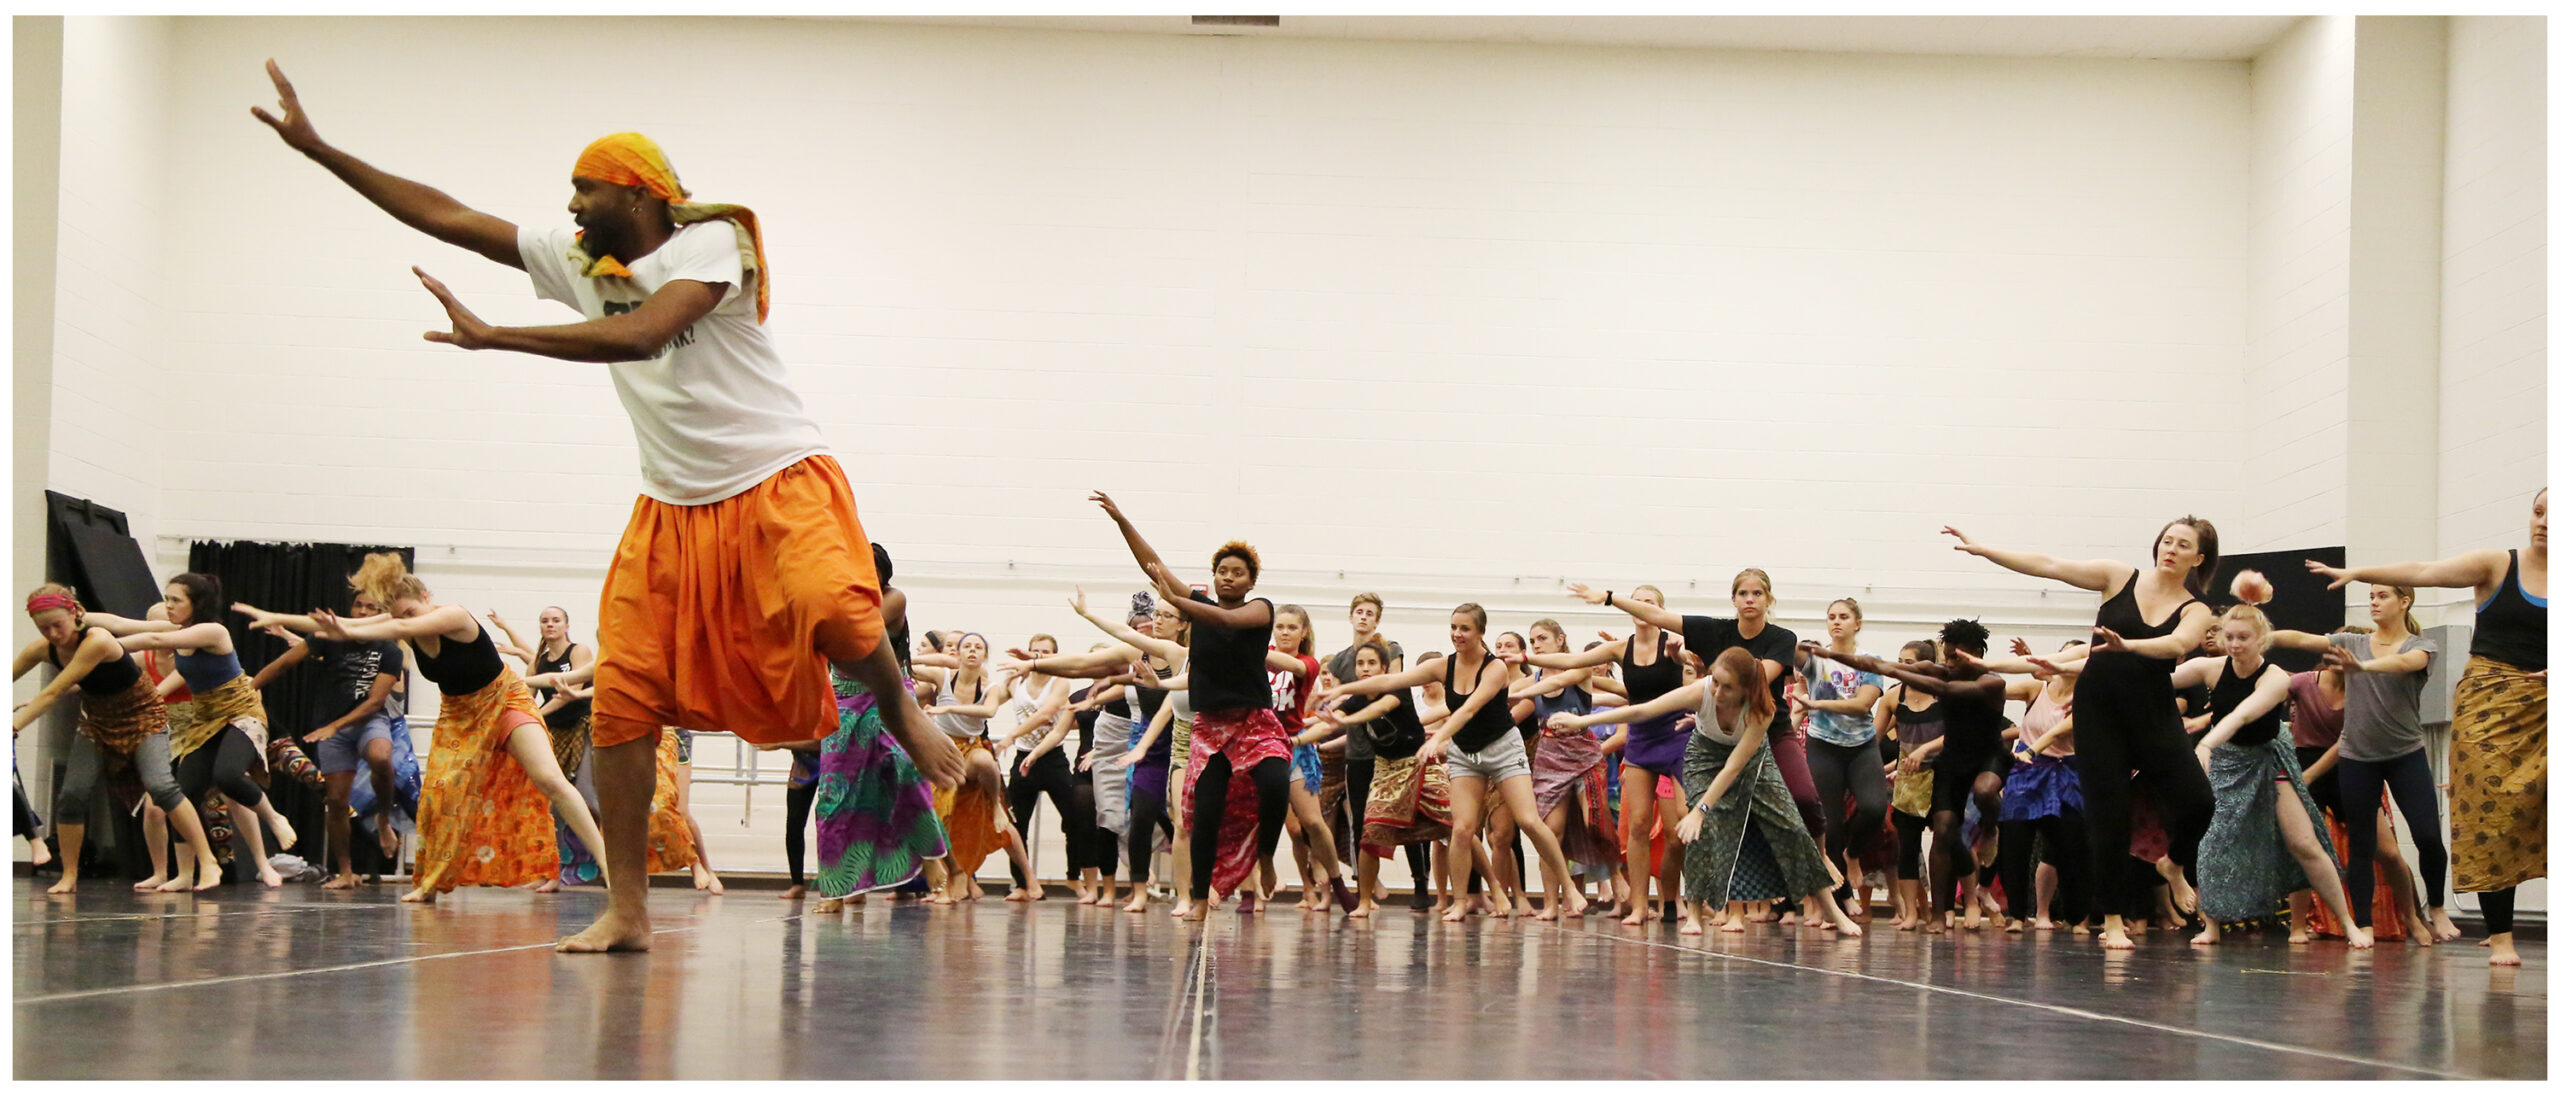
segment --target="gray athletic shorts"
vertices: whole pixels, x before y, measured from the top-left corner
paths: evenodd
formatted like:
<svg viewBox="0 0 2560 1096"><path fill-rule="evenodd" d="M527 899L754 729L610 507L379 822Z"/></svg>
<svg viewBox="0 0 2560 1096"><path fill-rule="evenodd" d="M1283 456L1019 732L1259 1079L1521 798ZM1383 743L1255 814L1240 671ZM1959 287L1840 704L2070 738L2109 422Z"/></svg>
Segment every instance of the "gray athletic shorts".
<svg viewBox="0 0 2560 1096"><path fill-rule="evenodd" d="M1506 730L1496 741L1481 752L1468 752L1452 745L1447 757L1447 776L1453 780L1463 777L1475 777L1484 780L1488 788L1498 787L1502 782L1514 776L1527 776L1532 771L1521 736L1514 731Z"/></svg>

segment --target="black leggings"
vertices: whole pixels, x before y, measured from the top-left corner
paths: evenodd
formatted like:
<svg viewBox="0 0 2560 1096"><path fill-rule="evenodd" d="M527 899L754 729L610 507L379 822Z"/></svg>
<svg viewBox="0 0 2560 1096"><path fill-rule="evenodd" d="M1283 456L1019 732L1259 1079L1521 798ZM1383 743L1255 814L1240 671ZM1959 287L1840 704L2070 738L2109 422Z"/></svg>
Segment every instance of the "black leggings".
<svg viewBox="0 0 2560 1096"><path fill-rule="evenodd" d="M1060 823L1065 840L1069 877L1073 877L1082 866L1086 834L1082 833L1070 808L1071 767L1063 751L1053 749L1034 763L1029 773L1012 776L1005 790L1009 813L1027 848L1033 839L1030 821L1040 796L1046 795ZM1012 868L1016 886L1028 886L1020 864Z"/></svg>
<svg viewBox="0 0 2560 1096"><path fill-rule="evenodd" d="M1153 855L1153 836L1159 829L1170 842L1175 836L1165 793L1141 791L1133 785L1129 790L1130 804L1126 855L1130 878L1135 886L1142 887L1150 881Z"/></svg>
<svg viewBox="0 0 2560 1096"><path fill-rule="evenodd" d="M2137 786L2149 797L2169 835L2169 859L2192 872L2201 838L2212 822L2214 795L2177 717L2174 702L2163 681L2120 681L2085 672L2074 703L2077 722L2075 766L2081 781L2090 850L2090 894L2097 914L2147 918L2148 908L2134 904L2130 895L2148 893L2148 887L2127 876L2132 836L2132 796Z"/></svg>
<svg viewBox="0 0 2560 1096"><path fill-rule="evenodd" d="M1364 824L1369 793L1374 783L1375 759L1345 759L1345 792L1339 817L1330 820L1336 827L1339 848L1347 859L1356 854Z"/></svg>
<svg viewBox="0 0 2560 1096"><path fill-rule="evenodd" d="M1224 820L1232 772L1231 760L1223 752L1211 754L1202 766L1193 788L1191 839L1191 887L1193 901L1207 900L1217 853L1217 837ZM1283 833L1291 776L1288 756L1264 758L1247 774L1255 786L1259 824L1256 837L1256 859L1271 858Z"/></svg>
<svg viewBox="0 0 2560 1096"><path fill-rule="evenodd" d="M2086 841L2081 815L2067 811L2061 815L2023 821L2005 820L2000 823L1999 871L2011 919L2032 920L2038 915L2035 898L2036 869L2040 859L2050 860L2057 869L2057 886L2052 902L2055 922L2068 924L2080 920L2087 910L2081 891L2085 882L2080 862ZM2038 838L2042 838L2045 858L2034 855Z"/></svg>
<svg viewBox="0 0 2560 1096"><path fill-rule="evenodd" d="M23 787L23 783L13 764L13 782L14 808L12 836L29 838L32 842L43 838L43 823L34 811Z"/></svg>
<svg viewBox="0 0 2560 1096"><path fill-rule="evenodd" d="M1827 857L1843 872L1844 882L1834 895L1845 899L1855 881L1847 880L1846 849L1865 847L1882 825L1890 802L1880 755L1873 742L1857 746L1840 746L1814 738L1807 738L1807 761L1821 806L1825 828ZM1856 801L1854 813L1849 810L1845 800L1852 795Z"/></svg>
<svg viewBox="0 0 2560 1096"><path fill-rule="evenodd" d="M1098 803L1090 770L1077 774L1069 786L1069 834L1074 834L1080 827L1085 836L1085 857L1080 862L1071 854L1075 851L1071 840L1070 847L1071 872L1079 873L1086 868L1096 869L1103 877L1116 877L1119 866L1119 846L1114 837L1098 826Z"/></svg>
<svg viewBox="0 0 2560 1096"><path fill-rule="evenodd" d="M2492 936L2512 933L2516 889L2511 887L2496 891L2478 892L2478 897L2487 933Z"/></svg>
<svg viewBox="0 0 2560 1096"><path fill-rule="evenodd" d="M213 739L176 763L175 774L180 787L190 801L202 802L210 790L217 787L240 809L253 811L264 799L263 792L249 774L261 759L248 737L236 727L224 726Z"/></svg>
<svg viewBox="0 0 2560 1096"><path fill-rule="evenodd" d="M1894 809L1891 818L1897 841L1896 880L1917 880L1921 878L1920 865L1922 850L1921 834L1927 829L1926 819Z"/></svg>
<svg viewBox="0 0 2560 1096"><path fill-rule="evenodd" d="M2336 766L2344 822L2348 837L2346 888L2358 925L2371 925L2373 862L2378 835L2377 817L2386 785L2419 853L2418 870L2426 889L2429 909L2444 907L2448 857L2439 829L2435 790L2423 748L2387 761L2365 762L2341 757Z"/></svg>
<svg viewBox="0 0 2560 1096"><path fill-rule="evenodd" d="M793 786L786 788L786 825L784 840L792 887L798 888L805 886L804 869L805 838L804 833L812 811L817 788L814 781L805 786Z"/></svg>

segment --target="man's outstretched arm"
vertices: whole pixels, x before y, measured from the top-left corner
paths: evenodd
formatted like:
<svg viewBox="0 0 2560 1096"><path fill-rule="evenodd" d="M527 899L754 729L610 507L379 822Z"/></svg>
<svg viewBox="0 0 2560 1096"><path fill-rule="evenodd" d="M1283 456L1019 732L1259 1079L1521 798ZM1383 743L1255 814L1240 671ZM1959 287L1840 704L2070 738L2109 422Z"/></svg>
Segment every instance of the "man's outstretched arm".
<svg viewBox="0 0 2560 1096"><path fill-rule="evenodd" d="M290 147L312 159L397 220L443 242L462 247L519 270L524 269L515 224L469 208L438 189L384 172L319 139L293 88L272 59L266 65L280 98L281 117L269 114L264 108L252 107L253 116L276 131L280 138Z"/></svg>

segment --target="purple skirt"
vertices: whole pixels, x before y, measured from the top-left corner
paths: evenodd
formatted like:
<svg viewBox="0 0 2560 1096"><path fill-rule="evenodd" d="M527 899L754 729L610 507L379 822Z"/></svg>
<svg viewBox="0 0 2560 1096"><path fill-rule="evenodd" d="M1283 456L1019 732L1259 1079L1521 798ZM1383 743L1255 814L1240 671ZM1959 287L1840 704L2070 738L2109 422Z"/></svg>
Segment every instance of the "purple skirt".
<svg viewBox="0 0 2560 1096"><path fill-rule="evenodd" d="M920 875L925 860L948 855L948 840L933 807L933 792L904 750L886 733L874 696L859 685L837 677L839 727L823 741L818 767L814 810L818 824L819 871L815 880L821 897L836 898L897 887Z"/></svg>
<svg viewBox="0 0 2560 1096"><path fill-rule="evenodd" d="M1623 763L1640 766L1657 776L1677 777L1681 772L1691 732L1679 726L1686 713L1673 712L1656 718L1628 724L1628 739L1622 753Z"/></svg>
<svg viewBox="0 0 2560 1096"><path fill-rule="evenodd" d="M1131 795L1147 794L1160 799L1165 797L1168 785L1170 761L1143 761L1129 770L1128 788Z"/></svg>
<svg viewBox="0 0 2560 1096"><path fill-rule="evenodd" d="M2000 814L2002 820L2027 821L2059 816L2067 811L2082 811L2082 798L2079 778L2069 759L2044 757L2034 764L2015 764L2005 779Z"/></svg>

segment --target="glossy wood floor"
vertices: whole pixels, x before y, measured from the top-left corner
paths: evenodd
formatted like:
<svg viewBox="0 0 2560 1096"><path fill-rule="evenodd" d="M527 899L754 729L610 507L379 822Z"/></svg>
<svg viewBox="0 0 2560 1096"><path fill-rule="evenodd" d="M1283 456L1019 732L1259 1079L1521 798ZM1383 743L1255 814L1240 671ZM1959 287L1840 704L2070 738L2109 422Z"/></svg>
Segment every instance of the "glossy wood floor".
<svg viewBox="0 0 2560 1096"><path fill-rule="evenodd" d="M1595 923L1436 922L1392 906L1367 925L1285 909L1248 917L1222 911L1203 928L1061 901L934 908L883 903L823 917L763 890L708 897L666 885L651 894L657 950L643 956L559 957L548 945L600 909L601 893L459 892L432 909L397 905L388 886L331 894L305 884L271 892L233 884L212 898L136 897L110 878L61 898L17 878L12 904L17 1078L1550 1078L2546 1078L2546 947L2527 940L2525 969L2493 971L2470 939L2426 950L2391 944L2371 953L2250 936L2204 952L2157 933L2135 952L2107 955L2086 938L1879 932L1860 942L1768 926L1703 939Z"/></svg>

